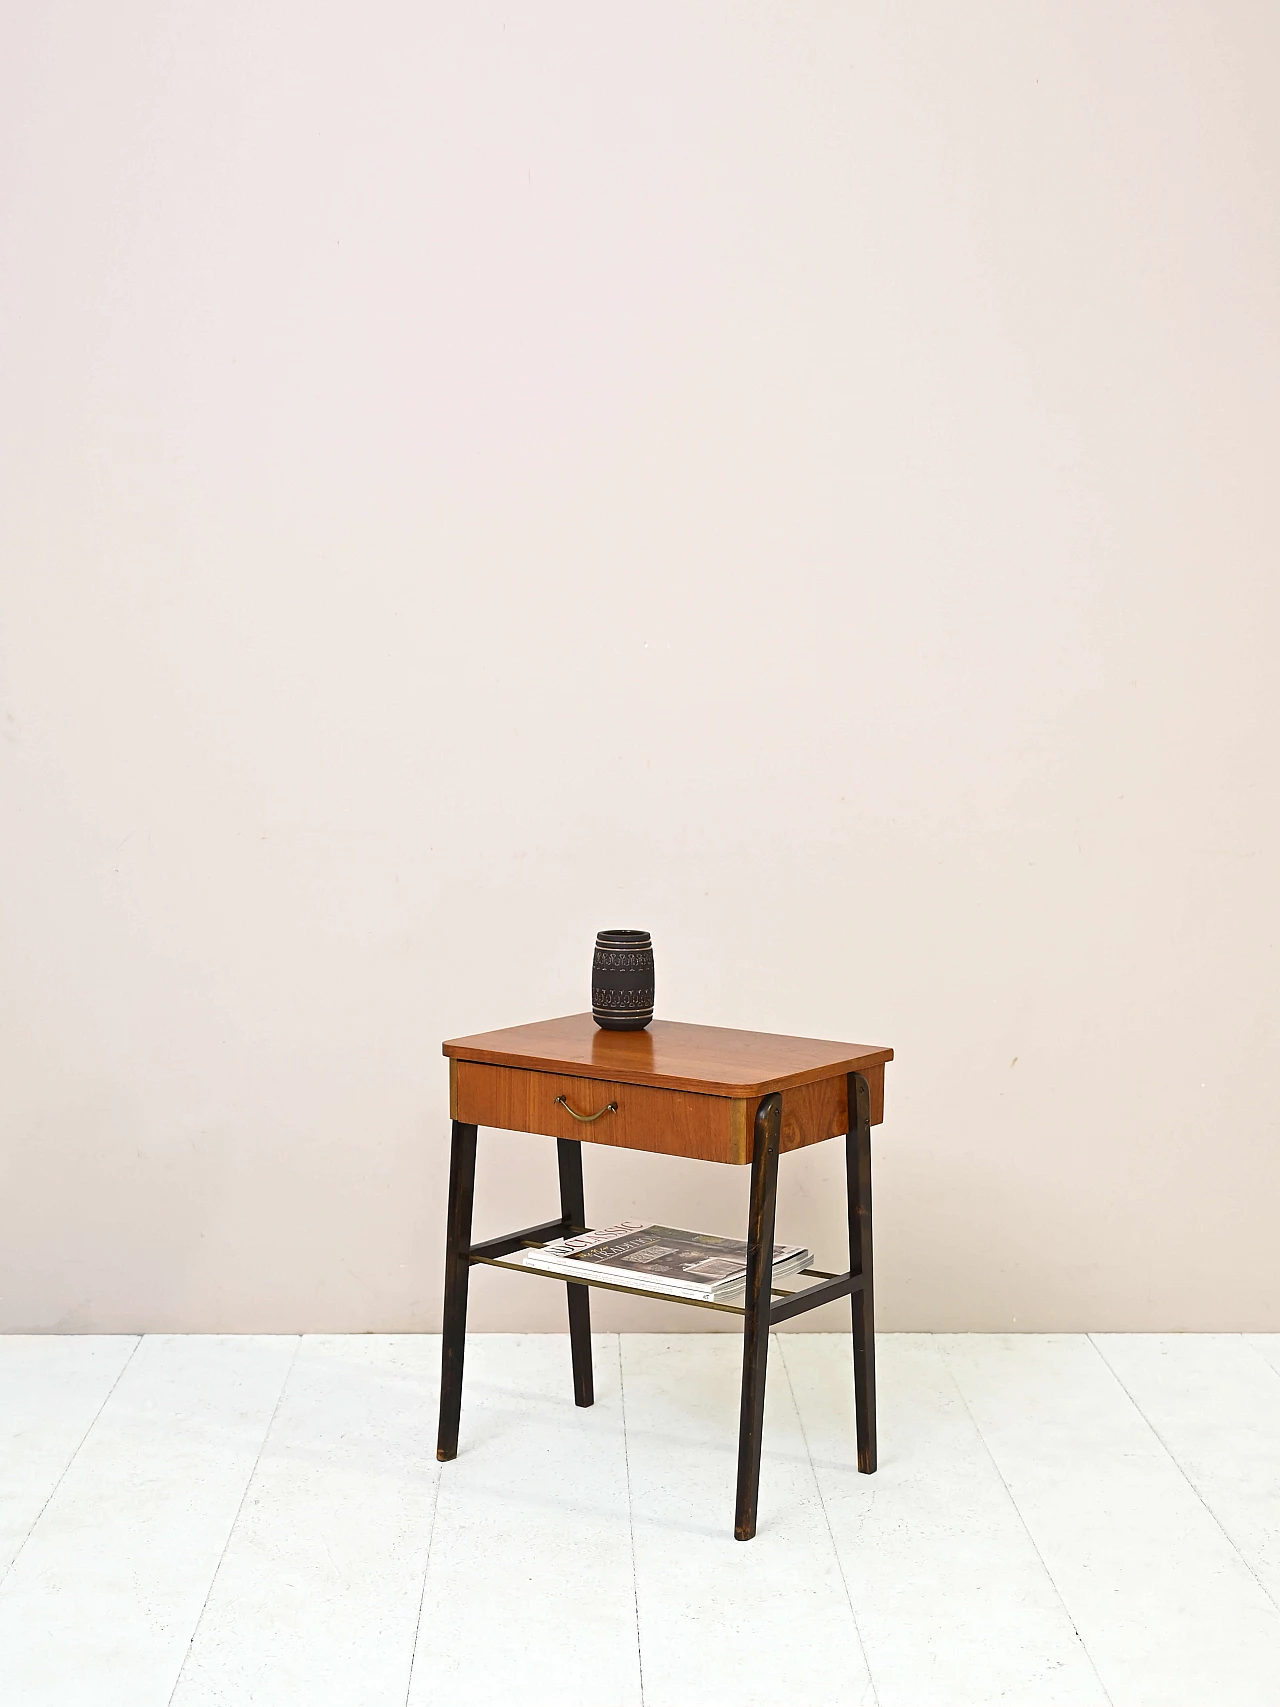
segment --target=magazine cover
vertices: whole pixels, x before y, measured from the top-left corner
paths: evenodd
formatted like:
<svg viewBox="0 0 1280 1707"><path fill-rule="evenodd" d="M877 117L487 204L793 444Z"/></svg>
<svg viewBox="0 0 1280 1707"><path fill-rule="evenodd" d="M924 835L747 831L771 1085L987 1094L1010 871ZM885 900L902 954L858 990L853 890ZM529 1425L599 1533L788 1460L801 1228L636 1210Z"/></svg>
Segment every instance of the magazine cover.
<svg viewBox="0 0 1280 1707"><path fill-rule="evenodd" d="M746 1241L650 1224L624 1223L612 1228L555 1242L538 1253L568 1267L579 1263L586 1268L712 1288L745 1276ZM774 1248L775 1265L808 1254L800 1247L779 1245Z"/></svg>

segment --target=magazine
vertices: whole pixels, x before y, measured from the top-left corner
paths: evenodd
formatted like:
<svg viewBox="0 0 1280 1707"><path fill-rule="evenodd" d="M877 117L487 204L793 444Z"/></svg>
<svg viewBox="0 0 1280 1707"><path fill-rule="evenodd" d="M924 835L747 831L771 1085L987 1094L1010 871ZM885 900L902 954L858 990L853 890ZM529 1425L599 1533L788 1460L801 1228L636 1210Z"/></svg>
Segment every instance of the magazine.
<svg viewBox="0 0 1280 1707"><path fill-rule="evenodd" d="M609 1228L560 1239L524 1253L524 1266L608 1282L712 1302L745 1288L747 1246L744 1241L647 1223L625 1222ZM792 1245L774 1245L773 1277L800 1270L813 1259L810 1250Z"/></svg>

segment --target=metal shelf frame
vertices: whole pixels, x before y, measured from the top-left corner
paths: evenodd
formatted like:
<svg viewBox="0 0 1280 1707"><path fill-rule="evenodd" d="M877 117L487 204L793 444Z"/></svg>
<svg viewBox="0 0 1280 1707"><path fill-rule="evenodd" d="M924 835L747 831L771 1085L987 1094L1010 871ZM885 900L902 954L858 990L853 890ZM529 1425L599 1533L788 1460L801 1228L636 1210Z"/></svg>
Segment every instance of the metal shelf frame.
<svg viewBox="0 0 1280 1707"><path fill-rule="evenodd" d="M573 1228L563 1221L533 1227L472 1246L466 1253L467 1263L505 1269L563 1283L567 1282L741 1316L746 1314L745 1305L692 1298L654 1288L639 1288L586 1275L580 1278L508 1260L516 1251L540 1248L558 1238L595 1229ZM863 1283L862 1274L837 1274L806 1267L797 1274L812 1277L819 1283L797 1289L774 1285L769 1300L760 1302L771 1326L860 1290Z"/></svg>

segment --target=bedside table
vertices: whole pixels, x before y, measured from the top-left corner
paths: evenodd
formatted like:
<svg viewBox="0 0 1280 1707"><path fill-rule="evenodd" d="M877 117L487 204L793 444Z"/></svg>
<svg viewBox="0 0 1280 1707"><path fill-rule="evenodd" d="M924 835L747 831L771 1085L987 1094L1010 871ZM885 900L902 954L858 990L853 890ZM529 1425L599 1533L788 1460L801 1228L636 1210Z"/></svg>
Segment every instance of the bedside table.
<svg viewBox="0 0 1280 1707"><path fill-rule="evenodd" d="M744 1350L734 1535L744 1541L755 1535L769 1328L843 1295L851 1298L858 1469L875 1472L876 1452L870 1127L883 1119L884 1065L894 1057L891 1049L655 1020L645 1031L601 1031L588 1013L448 1041L452 1138L448 1207L438 1459L456 1457L460 1416L469 1270L476 1263L525 1271L513 1254L586 1229L581 1157L582 1141L751 1167L744 1303L678 1301L743 1317ZM842 1275L809 1268L775 1287L772 1272L777 1175L780 1154L845 1135L850 1266ZM556 1138L561 1198L559 1218L475 1245L470 1238L478 1133L480 1125ZM622 1284L590 1280L566 1283L575 1399L582 1407L594 1402L588 1286L636 1292Z"/></svg>

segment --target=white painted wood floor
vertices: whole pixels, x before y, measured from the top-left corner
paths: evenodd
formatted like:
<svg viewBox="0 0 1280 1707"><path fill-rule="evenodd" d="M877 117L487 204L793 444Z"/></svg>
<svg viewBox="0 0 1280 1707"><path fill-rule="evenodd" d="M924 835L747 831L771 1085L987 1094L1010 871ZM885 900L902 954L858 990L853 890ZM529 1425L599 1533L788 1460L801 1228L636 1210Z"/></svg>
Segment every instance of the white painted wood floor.
<svg viewBox="0 0 1280 1707"><path fill-rule="evenodd" d="M739 1344L733 1336L597 1336L595 1409L573 1407L565 1338L478 1335L469 1342L460 1458L444 1467L433 1458L439 1340L433 1337L0 1338L0 1701L7 1707L425 1707L429 1703L575 1707L816 1707L1114 1703L1116 1707L1242 1707L1280 1703L1280 1336L880 1336L881 1471L868 1479L854 1471L849 1351L844 1337L788 1334L772 1342L758 1539L744 1546L731 1538Z"/></svg>

